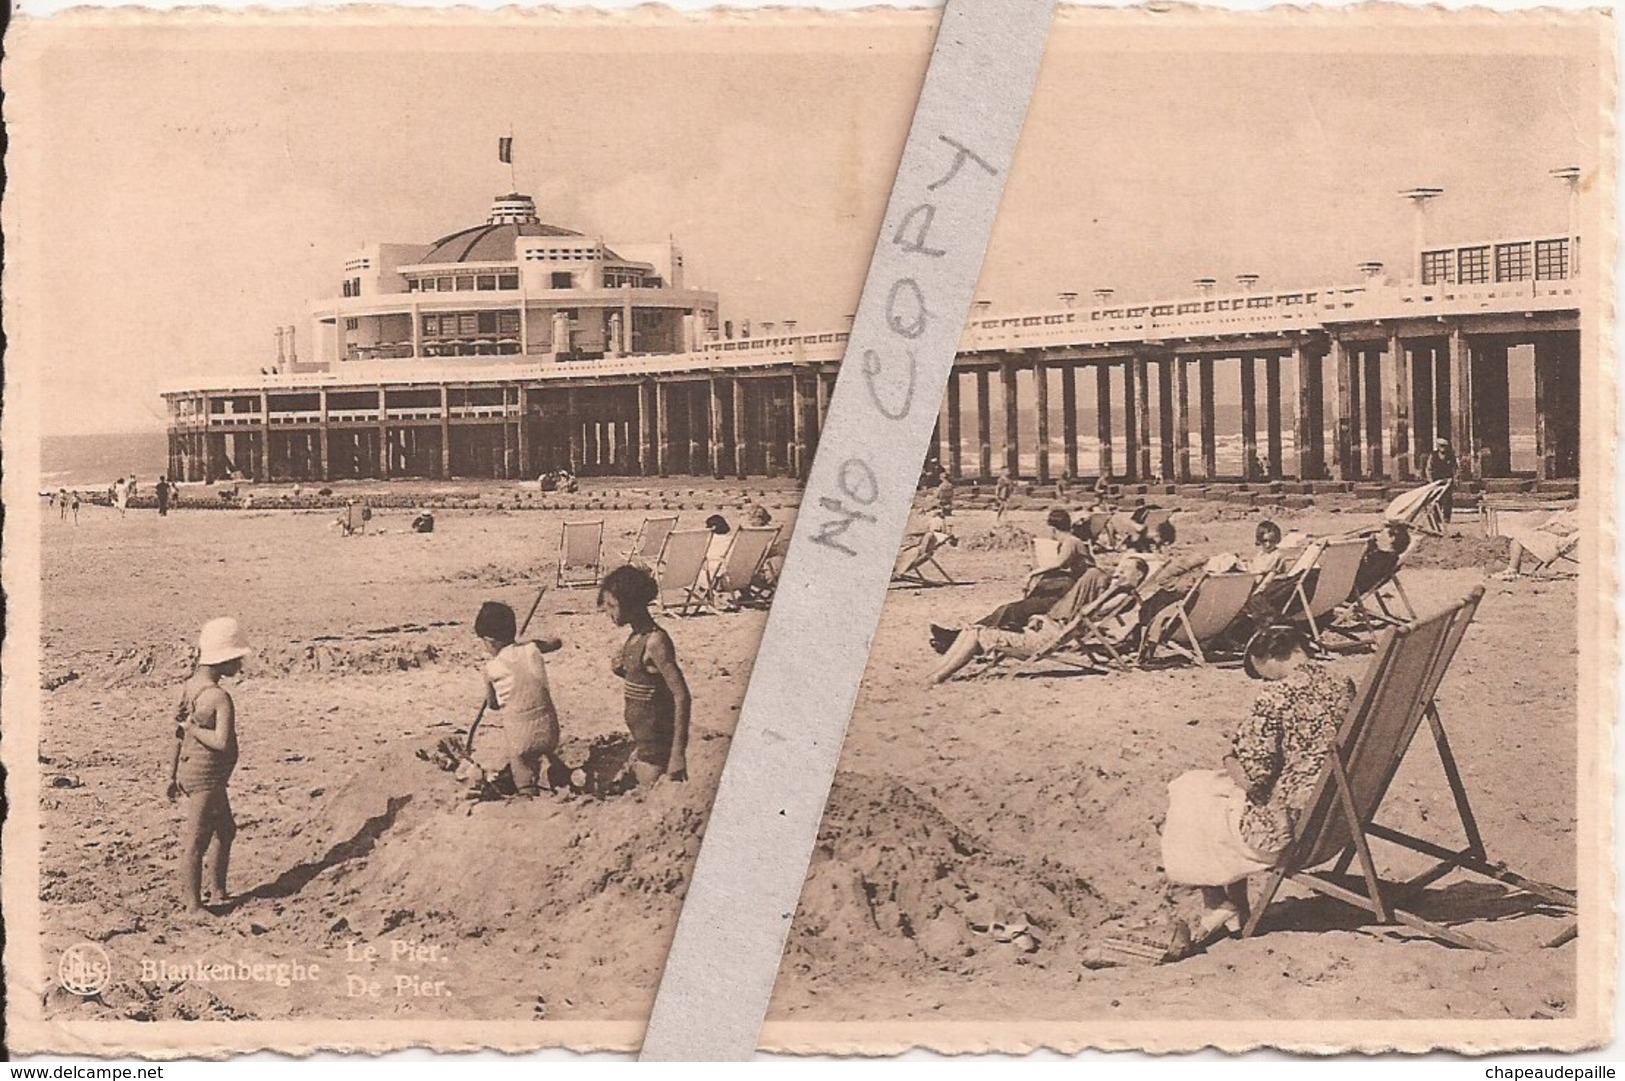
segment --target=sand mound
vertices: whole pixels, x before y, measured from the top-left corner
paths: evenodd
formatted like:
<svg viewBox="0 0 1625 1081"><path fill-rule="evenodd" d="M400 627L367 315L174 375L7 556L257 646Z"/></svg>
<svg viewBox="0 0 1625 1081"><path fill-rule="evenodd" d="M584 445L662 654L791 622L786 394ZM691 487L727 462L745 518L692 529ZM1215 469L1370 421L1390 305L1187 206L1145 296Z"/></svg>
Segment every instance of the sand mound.
<svg viewBox="0 0 1625 1081"><path fill-rule="evenodd" d="M971 551L1022 550L1031 547L1033 534L1018 526L1006 523L997 525L991 529L963 535L959 539L959 546Z"/></svg>
<svg viewBox="0 0 1625 1081"><path fill-rule="evenodd" d="M960 965L984 951L1012 957L1030 950L1053 951L1079 928L1094 923L1102 903L1094 891L1071 871L1048 860L998 846L963 829L911 788L884 778L842 772L833 789L786 955L786 966L802 972L852 972L872 966L877 949L901 964ZM1012 929L1026 925L1031 943L1001 941L1000 925Z"/></svg>
<svg viewBox="0 0 1625 1081"><path fill-rule="evenodd" d="M1506 567L1509 541L1505 538L1463 533L1444 537L1417 536L1412 550L1406 554L1405 566L1415 568L1464 569L1500 569Z"/></svg>

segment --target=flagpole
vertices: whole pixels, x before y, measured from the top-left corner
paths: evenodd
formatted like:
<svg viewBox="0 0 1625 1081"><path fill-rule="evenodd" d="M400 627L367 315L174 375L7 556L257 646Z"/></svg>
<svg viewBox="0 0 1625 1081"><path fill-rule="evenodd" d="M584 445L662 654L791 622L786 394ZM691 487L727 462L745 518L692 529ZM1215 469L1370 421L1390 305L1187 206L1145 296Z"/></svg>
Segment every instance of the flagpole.
<svg viewBox="0 0 1625 1081"><path fill-rule="evenodd" d="M513 126L510 122L509 143L510 151L508 157L508 162L510 173L510 191L518 192L515 168L512 154Z"/></svg>

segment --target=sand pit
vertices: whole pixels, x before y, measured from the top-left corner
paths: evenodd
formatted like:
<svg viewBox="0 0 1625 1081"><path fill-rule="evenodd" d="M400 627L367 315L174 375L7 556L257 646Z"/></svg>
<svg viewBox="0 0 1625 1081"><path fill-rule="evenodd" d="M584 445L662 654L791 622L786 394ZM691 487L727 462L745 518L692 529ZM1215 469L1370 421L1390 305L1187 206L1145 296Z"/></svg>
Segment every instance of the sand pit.
<svg viewBox="0 0 1625 1081"><path fill-rule="evenodd" d="M341 540L318 513L85 514L79 527L46 522L42 756L44 950L50 958L82 938L103 944L119 976L99 1001L45 991L52 1016L641 1019L651 1001L766 616L756 611L666 620L696 699L689 782L614 795L625 751L620 689L607 664L622 635L595 607L591 591L549 590L534 627L567 642L548 662L570 766L586 768L589 796L471 803L460 784L413 753L466 726L478 701L480 651L468 627L481 600L502 598L522 611L551 576L561 511L491 512L442 509L433 535L389 531ZM955 514L962 544L941 557L962 586L890 594L777 987L772 1016L799 1020L1150 1017L1564 1017L1573 1012L1577 948L1539 949L1566 921L1498 888L1449 879L1428 902L1508 952L1479 955L1373 927L1335 903L1294 897L1280 907L1271 933L1168 968L1092 968L1092 945L1105 935L1155 927L1189 900L1167 894L1156 863L1166 783L1184 770L1214 766L1255 688L1236 670L1180 668L1099 676L973 679L927 689L929 623L975 618L1016 591L1044 508L1034 505L997 524L988 510ZM1575 583L1493 583L1440 699L1492 858L1560 886L1575 883ZM229 913L201 923L177 919L176 810L163 800L172 710L197 625L224 611L241 618L258 650L235 687L244 752L231 792L240 828L231 882L242 898ZM1405 580L1423 609L1461 596L1505 556L1473 537L1422 541ZM141 963L198 956L323 966L323 978L303 983L143 980ZM1400 770L1385 818L1422 833L1449 821L1450 799L1435 762L1419 752ZM1190 502L1176 518L1182 547L1246 548L1260 510ZM645 511L606 511L606 552L628 549ZM1327 509L1290 511L1292 526L1331 532L1365 520ZM394 981L432 975L451 994L431 995ZM390 960L396 946L436 951L430 964ZM350 994L349 975L380 983L380 996ZM404 526L411 510L380 511L378 527ZM1360 656L1335 662L1358 676ZM347 960L371 945L379 959Z"/></svg>

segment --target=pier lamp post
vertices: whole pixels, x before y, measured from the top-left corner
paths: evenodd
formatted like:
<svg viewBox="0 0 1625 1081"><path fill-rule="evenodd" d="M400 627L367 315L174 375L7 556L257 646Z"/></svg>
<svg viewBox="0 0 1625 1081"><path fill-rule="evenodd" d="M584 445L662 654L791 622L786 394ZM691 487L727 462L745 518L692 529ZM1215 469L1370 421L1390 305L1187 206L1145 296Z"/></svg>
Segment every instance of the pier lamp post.
<svg viewBox="0 0 1625 1081"><path fill-rule="evenodd" d="M1092 296L1095 301L1097 307L1104 307L1111 301L1115 291L1111 288L1103 288L1092 289Z"/></svg>
<svg viewBox="0 0 1625 1081"><path fill-rule="evenodd" d="M848 332L852 330L855 324L855 313L844 315L845 327Z"/></svg>
<svg viewBox="0 0 1625 1081"><path fill-rule="evenodd" d="M1060 304L1065 308L1073 308L1078 297L1078 293L1074 291L1062 291L1057 294L1057 298Z"/></svg>
<svg viewBox="0 0 1625 1081"><path fill-rule="evenodd" d="M1384 269L1384 262L1371 260L1358 263L1357 268L1365 280L1371 284L1376 284Z"/></svg>
<svg viewBox="0 0 1625 1081"><path fill-rule="evenodd" d="M1208 277L1193 279L1193 283L1201 295L1205 296L1210 295L1213 289L1217 283L1215 278Z"/></svg>
<svg viewBox="0 0 1625 1081"><path fill-rule="evenodd" d="M1549 171L1554 179L1562 180L1567 187L1567 237L1570 248L1567 271L1571 278L1578 272L1578 218L1579 182L1582 174L1580 167L1570 166Z"/></svg>
<svg viewBox="0 0 1625 1081"><path fill-rule="evenodd" d="M797 325L797 320L793 319L786 319L783 324L786 334L792 334L795 332Z"/></svg>
<svg viewBox="0 0 1625 1081"><path fill-rule="evenodd" d="M984 316L990 311L992 304L991 300L979 299L974 302L973 307L974 311L979 317Z"/></svg>
<svg viewBox="0 0 1625 1081"><path fill-rule="evenodd" d="M1244 293L1251 293L1256 285L1259 281L1261 276L1254 273L1243 273L1236 275L1235 279L1238 285Z"/></svg>
<svg viewBox="0 0 1625 1081"><path fill-rule="evenodd" d="M1423 252L1425 240L1426 203L1444 194L1444 189L1436 187L1416 187L1399 193L1400 197L1411 200L1414 208L1413 229L1414 274L1416 284L1421 285L1423 274Z"/></svg>
<svg viewBox="0 0 1625 1081"><path fill-rule="evenodd" d="M772 321L764 321L761 325L762 331L764 335L771 336L774 329L777 324Z"/></svg>
<svg viewBox="0 0 1625 1081"><path fill-rule="evenodd" d="M275 329L277 364L279 368L284 364L285 358L285 354L284 339L287 328L278 325Z"/></svg>

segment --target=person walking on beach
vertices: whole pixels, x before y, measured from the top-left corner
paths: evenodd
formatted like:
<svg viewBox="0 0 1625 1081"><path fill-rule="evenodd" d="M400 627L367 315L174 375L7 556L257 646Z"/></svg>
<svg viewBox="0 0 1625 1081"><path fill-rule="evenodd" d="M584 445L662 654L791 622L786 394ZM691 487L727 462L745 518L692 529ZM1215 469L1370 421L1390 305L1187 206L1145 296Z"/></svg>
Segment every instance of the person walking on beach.
<svg viewBox="0 0 1625 1081"><path fill-rule="evenodd" d="M202 886L204 860L212 845L211 899L217 906L229 900L227 880L231 848L237 830L226 787L240 755L233 697L220 686L220 679L237 675L250 650L238 622L229 616L206 622L199 636L197 665L184 687L175 715L177 744L168 793L170 801L183 800L182 853L182 901L188 913L205 913Z"/></svg>
<svg viewBox="0 0 1625 1081"><path fill-rule="evenodd" d="M1440 510L1446 526L1451 522L1453 511L1453 491L1458 468L1455 454L1449 440L1441 438L1436 440L1434 449L1426 460L1424 468L1424 478L1430 482L1448 481L1439 501Z"/></svg>
<svg viewBox="0 0 1625 1081"><path fill-rule="evenodd" d="M996 512L995 517L996 522L1003 520L1015 490L1015 484L1010 472L1007 468L1001 472L995 485L994 494L995 508Z"/></svg>
<svg viewBox="0 0 1625 1081"><path fill-rule="evenodd" d="M127 486L125 478L121 476L115 483L112 490L112 497L113 503L121 518L126 516L129 490Z"/></svg>
<svg viewBox="0 0 1625 1081"><path fill-rule="evenodd" d="M561 739L558 715L551 696L543 655L563 648L559 638L544 638L516 643L516 621L512 607L496 601L482 604L475 622L475 633L483 642L490 658L485 667L486 708L502 712L507 739L506 756L514 785L520 796L535 797L545 788L551 792L560 777L567 783L569 773L555 756Z"/></svg>
<svg viewBox="0 0 1625 1081"><path fill-rule="evenodd" d="M70 493L68 498L74 524L77 525L81 500L77 490Z"/></svg>
<svg viewBox="0 0 1625 1081"><path fill-rule="evenodd" d="M624 681L625 721L635 744L628 771L639 786L648 786L663 777L676 782L687 781L686 752L689 736L692 699L669 634L654 621L648 609L659 594L655 577L640 567L625 565L608 572L599 588L598 603L617 627L627 626L630 635L617 651L611 668Z"/></svg>
<svg viewBox="0 0 1625 1081"><path fill-rule="evenodd" d="M52 499L58 506L60 520L66 520L69 512L69 496L66 488L62 488Z"/></svg>
<svg viewBox="0 0 1625 1081"><path fill-rule="evenodd" d="M170 502L170 486L165 475L160 475L155 485L155 495L157 506L157 511L160 516L167 516Z"/></svg>

